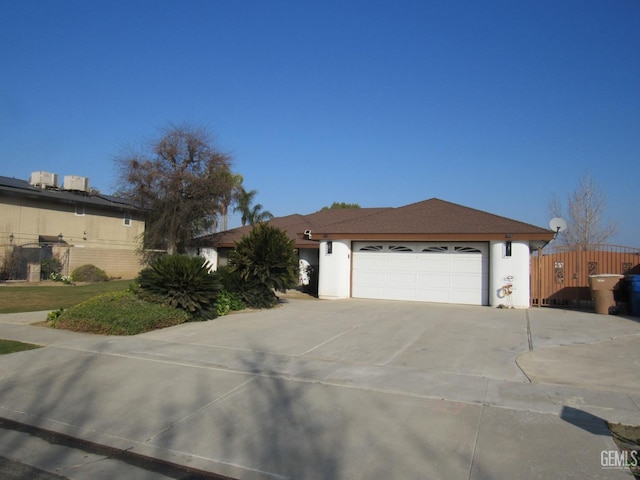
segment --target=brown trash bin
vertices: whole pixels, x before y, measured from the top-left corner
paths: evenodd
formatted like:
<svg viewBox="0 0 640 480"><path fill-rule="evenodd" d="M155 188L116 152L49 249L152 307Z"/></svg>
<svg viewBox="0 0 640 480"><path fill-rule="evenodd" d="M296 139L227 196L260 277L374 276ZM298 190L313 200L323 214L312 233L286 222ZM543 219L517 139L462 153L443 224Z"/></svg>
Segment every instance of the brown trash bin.
<svg viewBox="0 0 640 480"><path fill-rule="evenodd" d="M588 279L595 310L599 314L609 314L610 308L616 306L613 290L621 279L623 278L623 275L613 274L601 274L599 275L590 275Z"/></svg>

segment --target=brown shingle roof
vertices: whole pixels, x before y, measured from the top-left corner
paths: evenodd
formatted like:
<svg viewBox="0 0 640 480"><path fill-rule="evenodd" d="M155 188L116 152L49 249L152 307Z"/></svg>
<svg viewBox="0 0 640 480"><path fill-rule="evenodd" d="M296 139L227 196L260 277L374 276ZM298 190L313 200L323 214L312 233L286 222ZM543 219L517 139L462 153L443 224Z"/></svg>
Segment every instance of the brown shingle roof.
<svg viewBox="0 0 640 480"><path fill-rule="evenodd" d="M389 209L390 208L354 208L352 209L336 209L324 210L307 215L294 214L283 217L277 217L270 220L268 224L287 232L289 238L294 241L296 248L317 248L317 242L300 237L307 230L314 231L328 224L346 221L351 221L358 218L376 214ZM233 247L234 243L250 232L252 227L248 225L198 238L194 243L202 247L210 246L223 247Z"/></svg>
<svg viewBox="0 0 640 480"><path fill-rule="evenodd" d="M378 214L385 211L392 210L389 206L382 208L356 208L328 209L319 211L305 216L308 221L311 222L316 229L329 225L341 222L351 221L369 216Z"/></svg>
<svg viewBox="0 0 640 480"><path fill-rule="evenodd" d="M539 236L553 238L553 232L536 226L442 200L435 198L404 206L385 210L375 215L328 225L315 233L334 238L338 235L344 235L343 239L365 235L370 239L377 234L386 237L393 235L404 236L409 234L413 238L435 236L442 238L447 235L458 236L465 235L479 237L486 235L493 237L498 235L503 237L508 234L514 236L535 238Z"/></svg>
<svg viewBox="0 0 640 480"><path fill-rule="evenodd" d="M293 215L271 219L269 223L287 232L298 248L317 246L317 240L326 239L352 239L407 240L452 239L482 240L511 238L516 239L543 240L550 241L553 237L553 231L529 224L439 199L434 198L397 208L372 208L325 210L308 215ZM247 226L205 237L207 244L220 247L231 246L252 228ZM301 237L305 230L312 230L312 241Z"/></svg>
<svg viewBox="0 0 640 480"><path fill-rule="evenodd" d="M194 241L194 244L201 247L207 247L211 246L220 247L233 247L236 241L238 241L244 236L248 235L252 229L251 225L244 226L200 237ZM297 237L296 233L303 221L304 217L298 214L294 214L284 217L278 217L270 220L269 224L282 230L287 232L289 238L295 241Z"/></svg>

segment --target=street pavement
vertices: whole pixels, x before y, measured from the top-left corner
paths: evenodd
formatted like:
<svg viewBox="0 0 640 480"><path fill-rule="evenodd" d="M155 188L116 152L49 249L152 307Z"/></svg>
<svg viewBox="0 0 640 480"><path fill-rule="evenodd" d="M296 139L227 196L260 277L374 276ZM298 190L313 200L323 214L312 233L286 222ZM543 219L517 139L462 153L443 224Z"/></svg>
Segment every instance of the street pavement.
<svg viewBox="0 0 640 480"><path fill-rule="evenodd" d="M637 318L547 308L513 309L352 299L331 301L291 298L275 309L237 313L211 321L185 324L131 337L102 336L62 331L31 324L45 319L46 312L0 315L0 337L45 345L39 349L0 356L0 417L35 430L77 439L99 449L71 448L36 434L0 426L0 457L74 480L124 478L198 478L198 472L209 472L241 479L480 479L631 478L629 471L619 465L616 447L604 421L640 425L640 323ZM127 456L164 463L165 471L126 460Z"/></svg>

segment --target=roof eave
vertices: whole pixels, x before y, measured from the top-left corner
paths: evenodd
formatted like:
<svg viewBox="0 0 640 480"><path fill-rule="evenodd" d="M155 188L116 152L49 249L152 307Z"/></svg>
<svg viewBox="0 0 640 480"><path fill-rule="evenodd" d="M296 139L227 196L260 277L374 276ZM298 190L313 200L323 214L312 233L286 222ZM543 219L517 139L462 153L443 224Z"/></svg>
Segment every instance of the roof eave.
<svg viewBox="0 0 640 480"><path fill-rule="evenodd" d="M224 238L216 239L216 236L225 233L221 232L219 233L210 235L194 240L191 245L195 247L206 248L235 248L236 244L242 237L238 237L237 235L231 236L227 236ZM294 243L294 248L299 249L303 248L314 249L318 249L319 247L317 242L310 240L302 234L298 234L295 238L290 238Z"/></svg>
<svg viewBox="0 0 640 480"><path fill-rule="evenodd" d="M312 241L333 240L341 240L348 239L354 241L366 241L370 240L387 241L476 241L505 240L509 241L536 240L551 241L554 236L553 232L545 233L538 232L534 233L504 233L499 233L323 233L313 234Z"/></svg>
<svg viewBox="0 0 640 480"><path fill-rule="evenodd" d="M42 191L39 189L29 189L4 186L0 188L0 194L5 193L11 196L16 196L40 201L71 205L77 204L120 211L144 212L146 209L127 203L125 199L118 201L110 200L99 195L98 196L103 201L99 202L91 201L93 194L86 196L69 192L61 191L55 191L55 194L46 190Z"/></svg>

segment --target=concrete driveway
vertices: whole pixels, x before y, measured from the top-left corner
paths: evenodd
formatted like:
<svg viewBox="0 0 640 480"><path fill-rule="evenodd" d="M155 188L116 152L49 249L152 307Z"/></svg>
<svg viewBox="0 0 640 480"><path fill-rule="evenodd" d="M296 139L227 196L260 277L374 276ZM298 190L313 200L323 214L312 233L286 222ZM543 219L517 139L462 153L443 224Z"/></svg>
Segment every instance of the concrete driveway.
<svg viewBox="0 0 640 480"><path fill-rule="evenodd" d="M235 314L209 322L187 324L132 337L106 337L51 330L27 324L43 318L44 314L0 315L0 337L44 344L47 348L0 356L0 416L115 448L237 478L358 479L419 478L467 479L522 478L630 478L628 471L603 461L602 453L616 449L602 420L640 424L640 323L631 318L549 309L504 310L481 307L357 300L324 301L293 298L277 309ZM105 458L83 462L58 452L55 460L29 446L28 439L12 438L12 442L0 442L0 454L72 478L114 478ZM128 478L145 478L143 473L128 473Z"/></svg>

